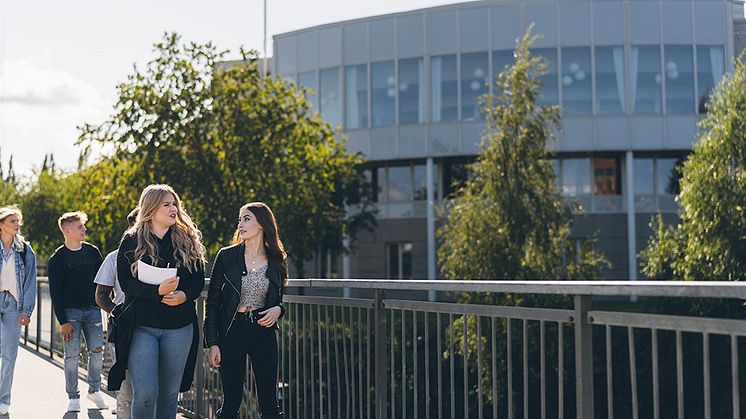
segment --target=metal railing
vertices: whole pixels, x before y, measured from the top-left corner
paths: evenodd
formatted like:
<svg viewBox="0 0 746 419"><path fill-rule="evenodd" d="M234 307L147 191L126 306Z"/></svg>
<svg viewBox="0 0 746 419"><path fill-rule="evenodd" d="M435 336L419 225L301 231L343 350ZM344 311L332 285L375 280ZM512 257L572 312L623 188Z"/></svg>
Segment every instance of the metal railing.
<svg viewBox="0 0 746 419"><path fill-rule="evenodd" d="M583 418L604 417L659 418L666 417L739 418L744 407L739 385L746 375L746 323L740 299L746 298L746 284L714 282L580 281L442 281L322 280L290 280L286 299L287 311L278 335L280 372L278 394L287 418ZM218 372L207 363L207 351L202 351L192 391L180 395L180 407L192 417L213 417L222 399ZM27 327L22 340L40 350L55 346L55 328L51 326L46 347L41 324L48 320L55 325L50 306L42 303L36 313L36 322ZM257 417L253 382L247 378L242 417ZM439 291L440 301L431 302L417 296L431 290ZM204 314L204 296L198 302L198 315ZM343 287L355 298L341 298Z"/></svg>

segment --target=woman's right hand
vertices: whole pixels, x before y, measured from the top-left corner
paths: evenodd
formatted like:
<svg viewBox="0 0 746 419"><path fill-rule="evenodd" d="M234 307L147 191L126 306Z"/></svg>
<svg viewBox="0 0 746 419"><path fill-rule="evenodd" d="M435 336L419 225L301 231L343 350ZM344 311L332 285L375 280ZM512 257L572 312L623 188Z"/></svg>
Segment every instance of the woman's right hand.
<svg viewBox="0 0 746 419"><path fill-rule="evenodd" d="M164 281L160 284L158 289L159 295L165 295L172 292L176 290L179 283L179 277L175 276Z"/></svg>
<svg viewBox="0 0 746 419"><path fill-rule="evenodd" d="M209 349L209 353L208 358L209 362L213 367L218 368L220 367L221 360L221 356L220 349L217 345L212 345Z"/></svg>

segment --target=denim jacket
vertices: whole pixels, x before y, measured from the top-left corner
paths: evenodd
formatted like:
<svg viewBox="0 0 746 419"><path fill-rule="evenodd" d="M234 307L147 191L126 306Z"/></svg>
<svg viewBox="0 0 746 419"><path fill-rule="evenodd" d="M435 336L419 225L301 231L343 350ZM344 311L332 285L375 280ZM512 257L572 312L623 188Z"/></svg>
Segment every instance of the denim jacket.
<svg viewBox="0 0 746 419"><path fill-rule="evenodd" d="M14 260L15 262L18 297L18 309L23 314L30 317L32 315L36 302L36 256L29 244L25 244L16 236L13 245L13 250L15 254ZM20 257L23 253L24 245L25 247L25 263ZM0 256L0 269L1 271L4 260ZM0 242L0 251L4 251Z"/></svg>

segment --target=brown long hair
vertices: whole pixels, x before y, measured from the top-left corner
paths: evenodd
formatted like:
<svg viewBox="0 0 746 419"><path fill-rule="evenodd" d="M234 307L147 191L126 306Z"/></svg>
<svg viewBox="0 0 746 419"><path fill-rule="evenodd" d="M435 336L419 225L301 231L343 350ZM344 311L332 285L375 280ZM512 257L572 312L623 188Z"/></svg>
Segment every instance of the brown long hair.
<svg viewBox="0 0 746 419"><path fill-rule="evenodd" d="M279 236L278 226L273 212L269 206L262 202L251 202L241 207L239 211L248 210L253 214L262 228L265 249L267 256L268 264L277 270L284 284L287 282L287 273L284 268L287 256L284 246ZM242 242L238 228L233 235L233 243L237 244Z"/></svg>
<svg viewBox="0 0 746 419"><path fill-rule="evenodd" d="M178 211L175 225L171 227L171 237L174 249L173 257L178 267L183 266L193 272L205 262L205 248L201 242L202 236L200 231L182 206L182 201L171 186L163 184L151 184L144 189L141 195L137 209L138 215L134 225L128 229L127 233L134 234L137 239L134 262L131 267L132 273L136 275L137 261L147 254L154 264L159 258L157 244L151 233L150 221L164 199L170 195L175 199Z"/></svg>

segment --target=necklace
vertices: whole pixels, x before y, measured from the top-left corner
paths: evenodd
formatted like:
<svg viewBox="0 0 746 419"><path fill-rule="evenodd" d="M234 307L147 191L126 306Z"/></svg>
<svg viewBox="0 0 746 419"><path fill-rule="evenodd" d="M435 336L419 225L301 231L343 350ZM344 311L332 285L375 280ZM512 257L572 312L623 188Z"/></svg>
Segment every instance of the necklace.
<svg viewBox="0 0 746 419"><path fill-rule="evenodd" d="M257 253L256 255L252 255L248 253L245 252L245 258L250 261L251 269L252 272L256 272L256 263L258 258L266 256L266 253Z"/></svg>

